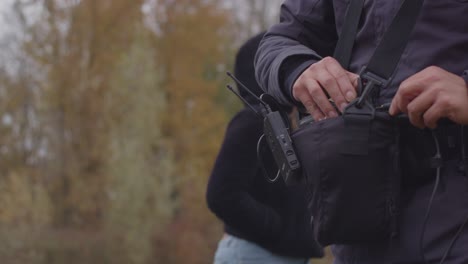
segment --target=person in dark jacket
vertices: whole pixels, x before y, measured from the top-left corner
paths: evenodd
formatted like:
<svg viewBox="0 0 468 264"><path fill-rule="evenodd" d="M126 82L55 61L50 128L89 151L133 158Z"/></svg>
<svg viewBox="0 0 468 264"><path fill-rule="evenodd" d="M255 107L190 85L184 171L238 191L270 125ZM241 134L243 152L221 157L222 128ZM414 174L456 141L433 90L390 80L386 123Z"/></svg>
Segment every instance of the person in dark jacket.
<svg viewBox="0 0 468 264"><path fill-rule="evenodd" d="M323 255L322 249L318 246L313 237L311 218L307 210L305 186L298 186L286 187L281 178L273 183L268 182L262 172L257 155L257 143L263 132L263 120L250 107L246 106L232 118L227 128L224 140L210 177L206 194L208 206L224 224L225 233L219 244L215 257L214 263L266 263L277 264L308 263L310 257L319 257ZM253 61L254 56L263 33L248 40L239 50L235 62L235 74L239 80L252 90L255 94L260 95L261 91L255 79ZM259 102L242 88L238 87L239 92L254 108L259 108ZM267 171L275 173L269 177L274 177L277 169L271 156L265 163Z"/></svg>
<svg viewBox="0 0 468 264"><path fill-rule="evenodd" d="M423 155L420 147L434 144L430 136L426 141L420 134L445 131L439 138L440 146L446 153L440 177L444 180L444 187L437 191L428 218L426 212L435 181L429 172L417 179L410 169L403 171L403 192L401 196L400 230L391 247L384 243L369 245L333 245L335 263L426 263L438 263L445 259L445 263L468 263L468 183L466 151L468 116L468 26L468 0L425 0L405 51L390 82L379 90L374 99L377 105L390 104L389 114L394 115L402 113L407 115L411 124L409 132L402 135L416 158ZM268 31L259 48L256 58L256 76L261 86L285 105L304 106L315 120L337 117L348 103L356 98L356 74L366 65L403 1L398 0L381 0L365 1L363 12L354 44L349 70L343 69L337 61L331 57L343 24L349 0L286 0L281 8L281 20ZM402 156L403 168L422 168L423 162L411 162L408 156ZM328 96L335 102L337 109L331 105ZM450 122L439 123L444 118ZM425 235L421 235L424 225Z"/></svg>

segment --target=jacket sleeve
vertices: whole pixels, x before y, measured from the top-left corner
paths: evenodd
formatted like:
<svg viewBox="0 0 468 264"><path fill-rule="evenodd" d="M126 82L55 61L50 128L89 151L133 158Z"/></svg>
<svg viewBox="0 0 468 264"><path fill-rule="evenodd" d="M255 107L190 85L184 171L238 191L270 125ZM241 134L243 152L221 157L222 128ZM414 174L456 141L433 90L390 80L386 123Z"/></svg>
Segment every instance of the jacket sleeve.
<svg viewBox="0 0 468 264"><path fill-rule="evenodd" d="M253 182L259 168L257 160L256 148L257 142L262 133L262 124L261 119L257 118L254 114L244 110L239 113L233 118L228 126L223 143L217 158L209 180L206 196L208 207L227 225L247 236L253 241L264 242L278 237L282 224L279 214L274 209L259 201L252 196L251 192L257 190L252 190Z"/></svg>
<svg viewBox="0 0 468 264"><path fill-rule="evenodd" d="M465 81L467 84L468 87L468 70L465 70L462 75L462 77Z"/></svg>
<svg viewBox="0 0 468 264"><path fill-rule="evenodd" d="M266 34L260 45L255 58L256 76L257 80L264 91L270 93L283 104L288 105L297 104L293 99L291 95L292 86L299 75L312 64L323 57L332 55L337 40L337 36L332 1L328 0L287 0L281 5L280 22L272 27Z"/></svg>

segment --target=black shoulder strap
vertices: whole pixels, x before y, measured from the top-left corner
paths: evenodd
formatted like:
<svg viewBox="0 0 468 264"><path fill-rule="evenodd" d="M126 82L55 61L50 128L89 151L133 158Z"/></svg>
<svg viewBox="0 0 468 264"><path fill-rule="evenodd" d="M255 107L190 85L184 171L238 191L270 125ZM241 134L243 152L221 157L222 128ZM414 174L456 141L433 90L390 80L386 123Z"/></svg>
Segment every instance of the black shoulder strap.
<svg viewBox="0 0 468 264"><path fill-rule="evenodd" d="M418 18L424 0L405 0L399 10L375 51L366 68L370 72L386 80L390 79L409 40L410 36Z"/></svg>
<svg viewBox="0 0 468 264"><path fill-rule="evenodd" d="M340 33L338 41L333 56L341 65L345 69L349 67L352 51L354 44L362 11L365 0L351 0L348 8L342 29Z"/></svg>
<svg viewBox="0 0 468 264"><path fill-rule="evenodd" d="M387 81L392 75L396 67L405 48L420 12L424 0L404 0L399 10L374 53L369 63L363 72L367 71L376 75ZM350 0L350 3L334 54L334 58L337 59L344 68L348 68L357 31L359 22L364 4L364 0Z"/></svg>

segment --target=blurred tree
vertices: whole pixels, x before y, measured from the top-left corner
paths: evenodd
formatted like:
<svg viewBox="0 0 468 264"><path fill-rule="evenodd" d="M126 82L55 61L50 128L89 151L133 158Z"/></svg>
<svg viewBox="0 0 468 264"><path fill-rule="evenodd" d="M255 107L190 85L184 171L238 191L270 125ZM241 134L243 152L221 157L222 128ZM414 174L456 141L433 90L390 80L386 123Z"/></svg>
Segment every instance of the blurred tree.
<svg viewBox="0 0 468 264"><path fill-rule="evenodd" d="M7 232L5 236L19 243L0 243L0 258L4 261L6 256L18 263L16 250L28 246L23 263L209 263L221 233L221 223L207 210L204 197L207 179L220 144L228 118L241 104L224 86L228 81L223 73L231 67L237 46L253 33L265 28L272 15L266 0L230 1L233 9L227 9L222 0L15 0L13 14L18 23L19 52L0 65L0 229L20 223L41 230L37 232Z"/></svg>
<svg viewBox="0 0 468 264"><path fill-rule="evenodd" d="M278 15L280 9L280 5L284 0L239 0L235 1L221 0L226 9L228 15L226 17L229 21L229 26L226 30L222 32L224 41L224 52L225 56L224 61L223 70L232 69L234 57L240 45L244 43L247 39L256 34L267 29L274 23L279 20ZM219 91L219 101L223 102L223 106L230 117L242 107L242 103L230 92L223 87ZM225 78L222 80L226 83L231 80Z"/></svg>
<svg viewBox="0 0 468 264"><path fill-rule="evenodd" d="M158 46L161 56L161 64L164 68L163 84L167 97L167 111L164 117L163 134L169 141L177 165L174 169L174 176L178 181L177 197L180 201L180 206L173 223L175 234L170 234L174 247L171 255L172 259L171 263L180 263L190 259L192 263L206 263L211 262L215 239L219 236L219 225L212 225L216 221L206 208L204 194L208 177L223 134L226 117L223 110L216 101L220 84L218 66L224 62L224 43L223 34L228 28L226 15L220 7L219 1L205 0L183 0L177 1L161 0L157 2L156 17L159 17L160 39Z"/></svg>
<svg viewBox="0 0 468 264"><path fill-rule="evenodd" d="M41 83L47 114L49 145L49 158L55 161L48 163L48 170L54 176L52 194L52 199L56 204L56 225L85 225L93 222L95 226L100 224L102 212L106 202L103 190L106 176L102 169L107 156L106 149L108 142L109 125L104 115L103 108L105 97L109 92L112 69L120 54L125 53L129 44L125 40L133 29L134 21L142 20L140 9L142 1L109 0L97 1L88 0L72 1L44 0L37 18L28 28L29 40L25 44L24 49L46 73L47 77ZM21 17L26 17L25 8L17 8Z"/></svg>
<svg viewBox="0 0 468 264"><path fill-rule="evenodd" d="M162 134L161 127L167 105L165 101L165 94L160 85L161 74L156 63L158 57L153 44L155 40L148 30L139 25L135 27L135 32L132 36L132 44L128 53L122 55L113 74L112 92L106 99L108 117L112 119L110 136L109 157L107 169L110 175L108 191L110 200L106 215L106 229L112 234L120 234L122 249L128 258L127 263L154 263L151 259L154 249L152 245L154 233L165 231L174 214L178 202L171 198L175 188L175 178L172 172L173 168L172 152Z"/></svg>
<svg viewBox="0 0 468 264"><path fill-rule="evenodd" d="M33 228L43 227L50 223L51 202L45 187L39 176L42 172L44 161L44 144L46 140L44 129L41 123L40 112L40 100L41 96L38 90L38 76L36 66L30 58L19 52L17 47L20 42L20 36L13 34L8 34L1 42L2 57L0 65L0 185L2 189L0 193L0 228L23 228L27 226ZM18 21L22 26L26 23L24 17L18 17Z"/></svg>
<svg viewBox="0 0 468 264"><path fill-rule="evenodd" d="M261 31L268 29L271 25L279 20L278 16L280 5L284 0L239 0L237 1L228 1L228 5L234 14L231 18L234 25L233 29L237 32L235 35L237 39L236 44L239 45L245 41L245 40Z"/></svg>

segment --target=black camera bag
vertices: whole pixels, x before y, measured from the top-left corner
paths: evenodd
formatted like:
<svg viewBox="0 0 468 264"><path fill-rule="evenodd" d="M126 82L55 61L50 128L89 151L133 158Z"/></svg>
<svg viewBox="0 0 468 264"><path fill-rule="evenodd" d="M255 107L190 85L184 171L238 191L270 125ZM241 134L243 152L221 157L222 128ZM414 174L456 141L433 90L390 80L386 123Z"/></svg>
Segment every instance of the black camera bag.
<svg viewBox="0 0 468 264"><path fill-rule="evenodd" d="M380 110L373 107L371 95L388 84L405 47L424 0L405 0L367 66L360 74L360 83L363 89L359 89L359 98L350 104L341 116L308 123L302 126L291 135L306 180L312 190L312 197L310 209L314 218L313 223L317 241L324 246L332 244L361 244L386 241L398 232L397 221L400 191L400 167L399 134L397 120L389 115L387 109ZM346 18L348 27L343 28L335 53L344 68L348 63L364 0L352 0Z"/></svg>
<svg viewBox="0 0 468 264"><path fill-rule="evenodd" d="M390 117L387 112L369 111L348 112L338 117L311 123L296 131L292 135L307 183L313 188L313 200L310 208L314 218L314 225L316 238L322 245L337 244L354 244L380 241L389 237L397 231L396 218L398 211L398 202L400 186L399 147L399 133L394 118Z"/></svg>

